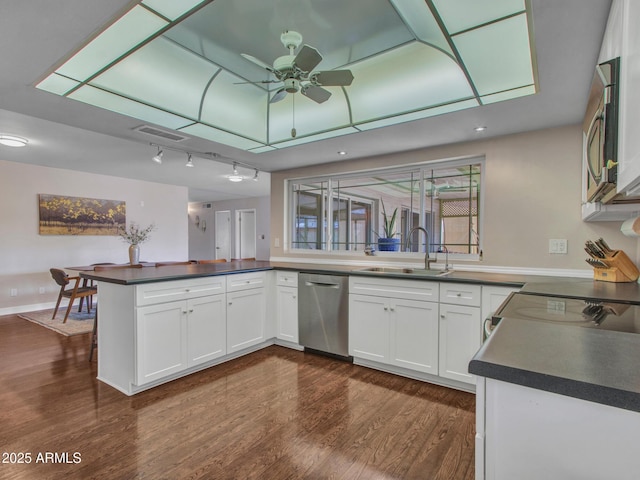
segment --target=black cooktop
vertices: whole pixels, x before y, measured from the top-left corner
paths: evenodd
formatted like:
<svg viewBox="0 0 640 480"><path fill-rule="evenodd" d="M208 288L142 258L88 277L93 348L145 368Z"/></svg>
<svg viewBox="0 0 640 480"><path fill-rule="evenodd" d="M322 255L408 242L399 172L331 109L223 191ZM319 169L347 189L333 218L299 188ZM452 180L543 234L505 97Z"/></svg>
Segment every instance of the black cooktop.
<svg viewBox="0 0 640 480"><path fill-rule="evenodd" d="M518 293L513 293L494 314L492 323L496 324L503 318L510 318L537 321L562 325L590 328L628 333L640 333L640 305L634 305L616 302L537 295Z"/></svg>

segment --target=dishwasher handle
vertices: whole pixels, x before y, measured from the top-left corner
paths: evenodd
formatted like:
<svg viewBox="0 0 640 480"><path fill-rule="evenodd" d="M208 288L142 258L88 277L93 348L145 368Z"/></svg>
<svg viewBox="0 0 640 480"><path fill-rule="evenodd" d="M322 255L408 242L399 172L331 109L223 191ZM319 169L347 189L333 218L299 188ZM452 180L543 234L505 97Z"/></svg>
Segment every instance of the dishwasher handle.
<svg viewBox="0 0 640 480"><path fill-rule="evenodd" d="M331 288L340 288L340 284L335 283L317 282L305 281L305 286L311 287L315 286Z"/></svg>

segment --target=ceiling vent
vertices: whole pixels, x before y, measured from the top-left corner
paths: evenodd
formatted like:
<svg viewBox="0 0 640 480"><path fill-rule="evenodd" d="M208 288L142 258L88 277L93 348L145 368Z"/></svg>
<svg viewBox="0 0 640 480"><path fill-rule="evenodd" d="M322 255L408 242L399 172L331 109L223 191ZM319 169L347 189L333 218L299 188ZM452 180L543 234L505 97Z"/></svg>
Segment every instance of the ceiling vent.
<svg viewBox="0 0 640 480"><path fill-rule="evenodd" d="M159 129L158 128L146 125L145 125L134 128L134 131L161 138L165 140L169 140L173 142L180 142L189 138L185 136L172 132Z"/></svg>

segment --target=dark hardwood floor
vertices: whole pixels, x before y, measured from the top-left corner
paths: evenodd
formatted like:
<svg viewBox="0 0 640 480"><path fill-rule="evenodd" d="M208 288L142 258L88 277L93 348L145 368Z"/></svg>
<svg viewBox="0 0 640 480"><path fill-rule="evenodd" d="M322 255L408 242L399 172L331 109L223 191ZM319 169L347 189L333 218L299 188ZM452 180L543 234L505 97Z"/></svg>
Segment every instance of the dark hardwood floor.
<svg viewBox="0 0 640 480"><path fill-rule="evenodd" d="M88 362L89 335L65 337L12 315L0 317L0 444L3 457L0 466L0 479L276 479L474 479L474 395L387 374L332 359L275 346L130 397L96 380L96 364ZM22 454L31 454L31 464L10 464Z"/></svg>

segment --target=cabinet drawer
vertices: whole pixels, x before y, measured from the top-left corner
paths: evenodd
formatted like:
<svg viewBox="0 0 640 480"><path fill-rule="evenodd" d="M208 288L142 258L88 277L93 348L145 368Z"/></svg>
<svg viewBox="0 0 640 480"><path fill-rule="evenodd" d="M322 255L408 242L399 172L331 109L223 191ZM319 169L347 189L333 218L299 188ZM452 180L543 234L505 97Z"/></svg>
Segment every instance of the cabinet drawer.
<svg viewBox="0 0 640 480"><path fill-rule="evenodd" d="M440 284L440 295L439 299L440 303L444 303L458 305L475 306L479 307L481 304L481 286L476 284L446 283L444 282Z"/></svg>
<svg viewBox="0 0 640 480"><path fill-rule="evenodd" d="M265 284L266 275L264 271L256 272L228 275L226 278L226 282L227 292L231 292L263 287Z"/></svg>
<svg viewBox="0 0 640 480"><path fill-rule="evenodd" d="M298 273L289 271L276 271L276 284L279 286L289 286L297 288L298 284Z"/></svg>
<svg viewBox="0 0 640 480"><path fill-rule="evenodd" d="M225 293L226 289L225 276L215 276L202 278L152 283L136 286L136 306L142 306L163 303L178 300L185 300L210 295Z"/></svg>
<svg viewBox="0 0 640 480"><path fill-rule="evenodd" d="M350 276L349 283L349 293L388 297L411 300L426 301L432 301L437 302L439 297L439 283L432 281L426 281L406 279L386 278L359 276Z"/></svg>

